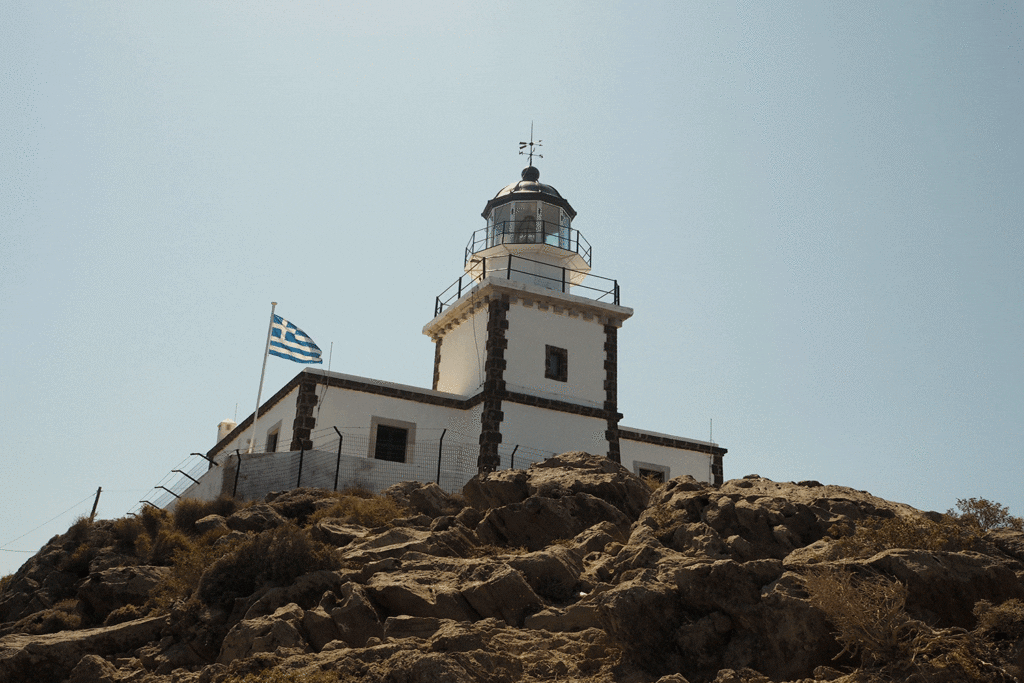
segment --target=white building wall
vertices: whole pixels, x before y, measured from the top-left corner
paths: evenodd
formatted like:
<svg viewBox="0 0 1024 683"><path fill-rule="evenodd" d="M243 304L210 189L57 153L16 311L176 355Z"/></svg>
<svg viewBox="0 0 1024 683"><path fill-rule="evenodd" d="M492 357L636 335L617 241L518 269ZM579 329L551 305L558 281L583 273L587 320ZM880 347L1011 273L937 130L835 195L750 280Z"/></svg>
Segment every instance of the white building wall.
<svg viewBox="0 0 1024 683"><path fill-rule="evenodd" d="M515 445L546 450L556 454L571 451L583 451L604 456L608 451L608 443L605 437L607 422L603 419L550 410L503 401L501 409L504 415L501 425L502 440L501 452L512 449Z"/></svg>
<svg viewBox="0 0 1024 683"><path fill-rule="evenodd" d="M296 412L296 402L299 389L297 385L290 392L267 411L259 415L255 433L255 450L260 451L264 450L267 437L267 432L280 423L277 451L289 450L293 435L294 420ZM254 433L251 425L240 434L236 435L221 451L216 457L219 462L227 454L239 449L244 452L248 450L249 440Z"/></svg>
<svg viewBox="0 0 1024 683"><path fill-rule="evenodd" d="M464 395L474 395L482 388L488 311L486 306L481 306L452 329L446 332L442 340L437 390L445 392Z"/></svg>
<svg viewBox="0 0 1024 683"><path fill-rule="evenodd" d="M371 457L372 442L370 429L375 418L415 424L415 433L410 433L410 440L416 442L437 442L443 430L448 429L444 438L477 443L480 432L480 408L471 411L340 388L318 385L317 394L322 397L325 389L327 393L321 404L315 432L329 439L335 438L332 427L337 427L343 434L356 432L366 436L367 448L364 457ZM417 447L411 442L407 452L414 453Z"/></svg>
<svg viewBox="0 0 1024 683"><path fill-rule="evenodd" d="M711 483L713 480L711 472L711 455L699 452L667 447L649 443L620 438L620 452L621 464L635 474L639 474L639 468L651 469L668 468L668 473L664 480L689 475L700 481ZM646 467L651 464L655 467Z"/></svg>
<svg viewBox="0 0 1024 683"><path fill-rule="evenodd" d="M505 352L506 367L504 379L509 390L603 408L605 397L604 381L606 374L604 366L606 337L603 325L595 315L589 321L578 315L570 317L564 309L558 310L554 304L537 300L528 307L521 301L511 306L508 312L507 348ZM567 349L568 369L566 382L545 378L546 345Z"/></svg>

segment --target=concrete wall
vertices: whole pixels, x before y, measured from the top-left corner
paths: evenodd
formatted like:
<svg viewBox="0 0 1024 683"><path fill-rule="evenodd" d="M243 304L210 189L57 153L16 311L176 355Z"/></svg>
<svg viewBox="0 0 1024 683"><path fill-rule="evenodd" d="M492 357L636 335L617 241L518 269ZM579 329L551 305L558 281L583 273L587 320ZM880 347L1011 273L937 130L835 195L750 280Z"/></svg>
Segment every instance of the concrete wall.
<svg viewBox="0 0 1024 683"><path fill-rule="evenodd" d="M478 393L483 383L483 367L485 351L487 324L487 306L483 306L460 321L458 325L444 334L441 346L439 373L437 390L466 396Z"/></svg>
<svg viewBox="0 0 1024 683"><path fill-rule="evenodd" d="M667 467L669 471L666 481L671 478L687 475L693 476L697 481L713 482L710 467L712 457L708 454L620 438L621 465L638 475L638 467L643 467L647 464L654 465L656 470L658 466Z"/></svg>
<svg viewBox="0 0 1024 683"><path fill-rule="evenodd" d="M507 349L504 356L507 362L504 379L509 390L568 401L602 408L605 398L604 344L606 338L603 325L596 316L587 321L581 315L571 316L562 308L541 300L531 301L526 296L508 310ZM568 373L566 382L545 378L546 345L568 350Z"/></svg>
<svg viewBox="0 0 1024 683"><path fill-rule="evenodd" d="M503 400L501 409L504 416L501 427L503 451L518 445L559 453L580 450L602 455L607 453L609 445L604 435L608 425L604 419L589 417L517 404Z"/></svg>

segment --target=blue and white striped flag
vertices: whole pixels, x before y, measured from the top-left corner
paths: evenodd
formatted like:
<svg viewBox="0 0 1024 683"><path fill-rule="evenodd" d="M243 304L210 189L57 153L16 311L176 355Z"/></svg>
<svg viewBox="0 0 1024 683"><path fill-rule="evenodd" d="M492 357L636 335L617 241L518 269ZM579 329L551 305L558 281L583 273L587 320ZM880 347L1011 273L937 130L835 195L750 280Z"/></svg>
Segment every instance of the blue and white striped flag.
<svg viewBox="0 0 1024 683"><path fill-rule="evenodd" d="M308 364L322 364L321 349L300 329L275 313L271 327L271 338L269 348L270 354L297 362Z"/></svg>

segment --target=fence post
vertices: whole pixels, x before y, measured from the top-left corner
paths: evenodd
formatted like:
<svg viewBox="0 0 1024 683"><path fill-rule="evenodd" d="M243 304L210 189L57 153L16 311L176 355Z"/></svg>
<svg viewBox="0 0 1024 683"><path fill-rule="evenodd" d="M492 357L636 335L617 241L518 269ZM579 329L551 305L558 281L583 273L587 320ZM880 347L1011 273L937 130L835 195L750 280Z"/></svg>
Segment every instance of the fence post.
<svg viewBox="0 0 1024 683"><path fill-rule="evenodd" d="M237 489L240 471L240 466L241 460L240 453L239 449L236 449L236 455L237 459L236 466L236 473L233 487L232 498L237 497Z"/></svg>
<svg viewBox="0 0 1024 683"><path fill-rule="evenodd" d="M510 253L508 256L507 274L506 279L511 279L512 254Z"/></svg>
<svg viewBox="0 0 1024 683"><path fill-rule="evenodd" d="M304 454L304 447L300 452L300 456L297 479L296 488L299 488L301 484L301 478L303 466Z"/></svg>
<svg viewBox="0 0 1024 683"><path fill-rule="evenodd" d="M619 287L616 279L614 282L614 301L615 305L619 305Z"/></svg>
<svg viewBox="0 0 1024 683"><path fill-rule="evenodd" d="M437 477L436 482L439 487L440 484L441 466L441 462L443 442L444 437L446 433L446 428L442 430L442 434L439 439L438 456L437 473Z"/></svg>
<svg viewBox="0 0 1024 683"><path fill-rule="evenodd" d="M340 463L342 448L343 436L336 426L333 426L333 428L339 436L339 442L337 458L336 470L334 482L334 491L337 491L340 469Z"/></svg>
<svg viewBox="0 0 1024 683"><path fill-rule="evenodd" d="M511 470L514 469L514 456L518 448L518 444L516 444L511 454L510 459L510 465L509 469Z"/></svg>

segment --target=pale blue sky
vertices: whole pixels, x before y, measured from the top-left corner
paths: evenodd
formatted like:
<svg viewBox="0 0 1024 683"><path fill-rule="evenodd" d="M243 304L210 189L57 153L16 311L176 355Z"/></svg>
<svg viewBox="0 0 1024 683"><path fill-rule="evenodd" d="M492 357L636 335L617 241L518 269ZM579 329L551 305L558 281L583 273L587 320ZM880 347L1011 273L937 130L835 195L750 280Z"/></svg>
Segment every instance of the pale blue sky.
<svg viewBox="0 0 1024 683"><path fill-rule="evenodd" d="M270 301L333 354L336 371L429 387L434 347L419 331L433 313L433 298L459 275L464 247L485 203L525 165L515 151L534 120L545 158L536 165L580 213L575 223L594 247L594 274L619 279L623 303L636 311L620 333L619 402L627 425L706 440L712 418L715 440L727 448L726 478L749 474L848 485L925 509L946 510L959 497L986 496L1024 515L1021 457L1024 453L1024 131L1024 31L1019 3L504 3L32 2L0 0L0 472L0 574L12 572L32 551L87 510L96 486L104 486L100 517L122 516L192 452L212 447L218 421L253 411ZM302 367L273 357L267 367L270 394ZM69 507L56 521L20 537Z"/></svg>

